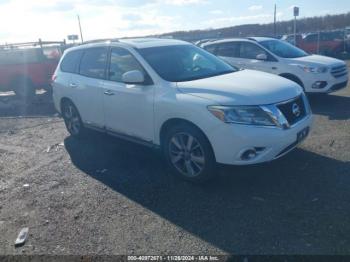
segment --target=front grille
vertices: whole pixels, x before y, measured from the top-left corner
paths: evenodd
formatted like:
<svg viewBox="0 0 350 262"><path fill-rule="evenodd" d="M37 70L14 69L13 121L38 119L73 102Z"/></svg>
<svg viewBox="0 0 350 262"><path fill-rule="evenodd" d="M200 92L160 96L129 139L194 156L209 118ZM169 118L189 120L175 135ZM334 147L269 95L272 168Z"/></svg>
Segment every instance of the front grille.
<svg viewBox="0 0 350 262"><path fill-rule="evenodd" d="M347 67L346 65L343 65L334 67L331 69L331 73L335 78L339 78L347 75Z"/></svg>
<svg viewBox="0 0 350 262"><path fill-rule="evenodd" d="M302 119L306 116L306 110L304 102L302 96L300 96L295 99L291 101L277 105L278 108L282 113L287 120L290 125L292 125L296 123Z"/></svg>

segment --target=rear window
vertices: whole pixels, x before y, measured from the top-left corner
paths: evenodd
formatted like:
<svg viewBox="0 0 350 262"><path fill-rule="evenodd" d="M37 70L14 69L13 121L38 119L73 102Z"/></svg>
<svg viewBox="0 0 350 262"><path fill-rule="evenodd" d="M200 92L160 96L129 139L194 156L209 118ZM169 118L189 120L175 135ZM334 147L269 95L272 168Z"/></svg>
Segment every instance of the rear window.
<svg viewBox="0 0 350 262"><path fill-rule="evenodd" d="M88 49L84 50L84 53L80 63L80 69L79 73L84 76L95 78L104 79L105 75L107 60L108 49L106 48L91 48L93 49Z"/></svg>
<svg viewBox="0 0 350 262"><path fill-rule="evenodd" d="M61 69L61 71L69 73L77 73L78 66L83 52L80 50L76 51L74 51L67 53L64 57L60 67Z"/></svg>

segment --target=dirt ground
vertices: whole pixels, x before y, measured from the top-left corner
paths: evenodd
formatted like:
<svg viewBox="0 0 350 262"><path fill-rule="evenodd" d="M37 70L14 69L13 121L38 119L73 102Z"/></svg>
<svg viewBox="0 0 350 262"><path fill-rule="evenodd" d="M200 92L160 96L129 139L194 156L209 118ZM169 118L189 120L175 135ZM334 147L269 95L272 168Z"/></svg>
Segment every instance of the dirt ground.
<svg viewBox="0 0 350 262"><path fill-rule="evenodd" d="M221 167L216 181L204 186L195 186L178 180L167 174L158 153L150 149L94 133L84 140L74 140L68 134L61 119L57 117L48 96L44 93L38 94L37 101L29 109L19 106L11 94L1 94L0 99L0 254L58 254L62 255L101 254L301 254L350 254L350 87L331 95L309 97L315 116L315 125L310 137L297 149L282 159L267 164L249 167ZM14 242L20 230L29 226L29 239L23 247L15 248Z"/></svg>

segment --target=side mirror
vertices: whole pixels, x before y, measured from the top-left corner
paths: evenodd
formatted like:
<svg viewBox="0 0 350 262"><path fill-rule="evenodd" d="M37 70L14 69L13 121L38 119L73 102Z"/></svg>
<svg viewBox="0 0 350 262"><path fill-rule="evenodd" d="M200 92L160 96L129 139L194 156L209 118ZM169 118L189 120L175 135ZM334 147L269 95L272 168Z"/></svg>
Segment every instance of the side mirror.
<svg viewBox="0 0 350 262"><path fill-rule="evenodd" d="M122 75L122 81L127 84L140 84L144 83L145 79L144 75L141 71L137 70L135 70L127 72Z"/></svg>
<svg viewBox="0 0 350 262"><path fill-rule="evenodd" d="M262 53L260 55L259 53L256 57L257 61L258 60L266 61L268 58L266 54Z"/></svg>

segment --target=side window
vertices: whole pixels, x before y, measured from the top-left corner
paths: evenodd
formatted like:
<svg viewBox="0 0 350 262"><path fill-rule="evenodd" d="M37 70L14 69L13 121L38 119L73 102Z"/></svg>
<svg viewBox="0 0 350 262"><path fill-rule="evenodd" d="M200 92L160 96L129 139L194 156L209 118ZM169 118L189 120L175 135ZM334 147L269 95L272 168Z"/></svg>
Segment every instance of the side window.
<svg viewBox="0 0 350 262"><path fill-rule="evenodd" d="M246 59L256 59L258 54L264 54L268 55L264 50L255 44L247 42L242 42L241 44L240 53L240 57Z"/></svg>
<svg viewBox="0 0 350 262"><path fill-rule="evenodd" d="M81 75L93 78L97 78L101 79L105 78L105 70L107 62L107 48L93 48L89 49L86 49L81 60L80 67L80 71L79 71Z"/></svg>
<svg viewBox="0 0 350 262"><path fill-rule="evenodd" d="M239 57L239 49L240 43L236 42L231 42L229 43L225 43L218 45L217 51L217 55L219 56L228 57Z"/></svg>
<svg viewBox="0 0 350 262"><path fill-rule="evenodd" d="M145 71L140 64L136 59L130 52L123 48L113 48L111 52L110 64L109 69L108 76L109 80L117 82L123 82L122 79L123 74L130 71L137 70L141 71L141 72L145 73ZM147 79L147 75L145 74L146 79Z"/></svg>
<svg viewBox="0 0 350 262"><path fill-rule="evenodd" d="M63 60L61 63L60 67L61 71L69 73L77 73L78 66L83 52L79 50L80 51L74 51L70 52L64 56Z"/></svg>
<svg viewBox="0 0 350 262"><path fill-rule="evenodd" d="M217 45L208 45L210 46L205 46L204 49L209 52L213 54L216 54L216 51Z"/></svg>

